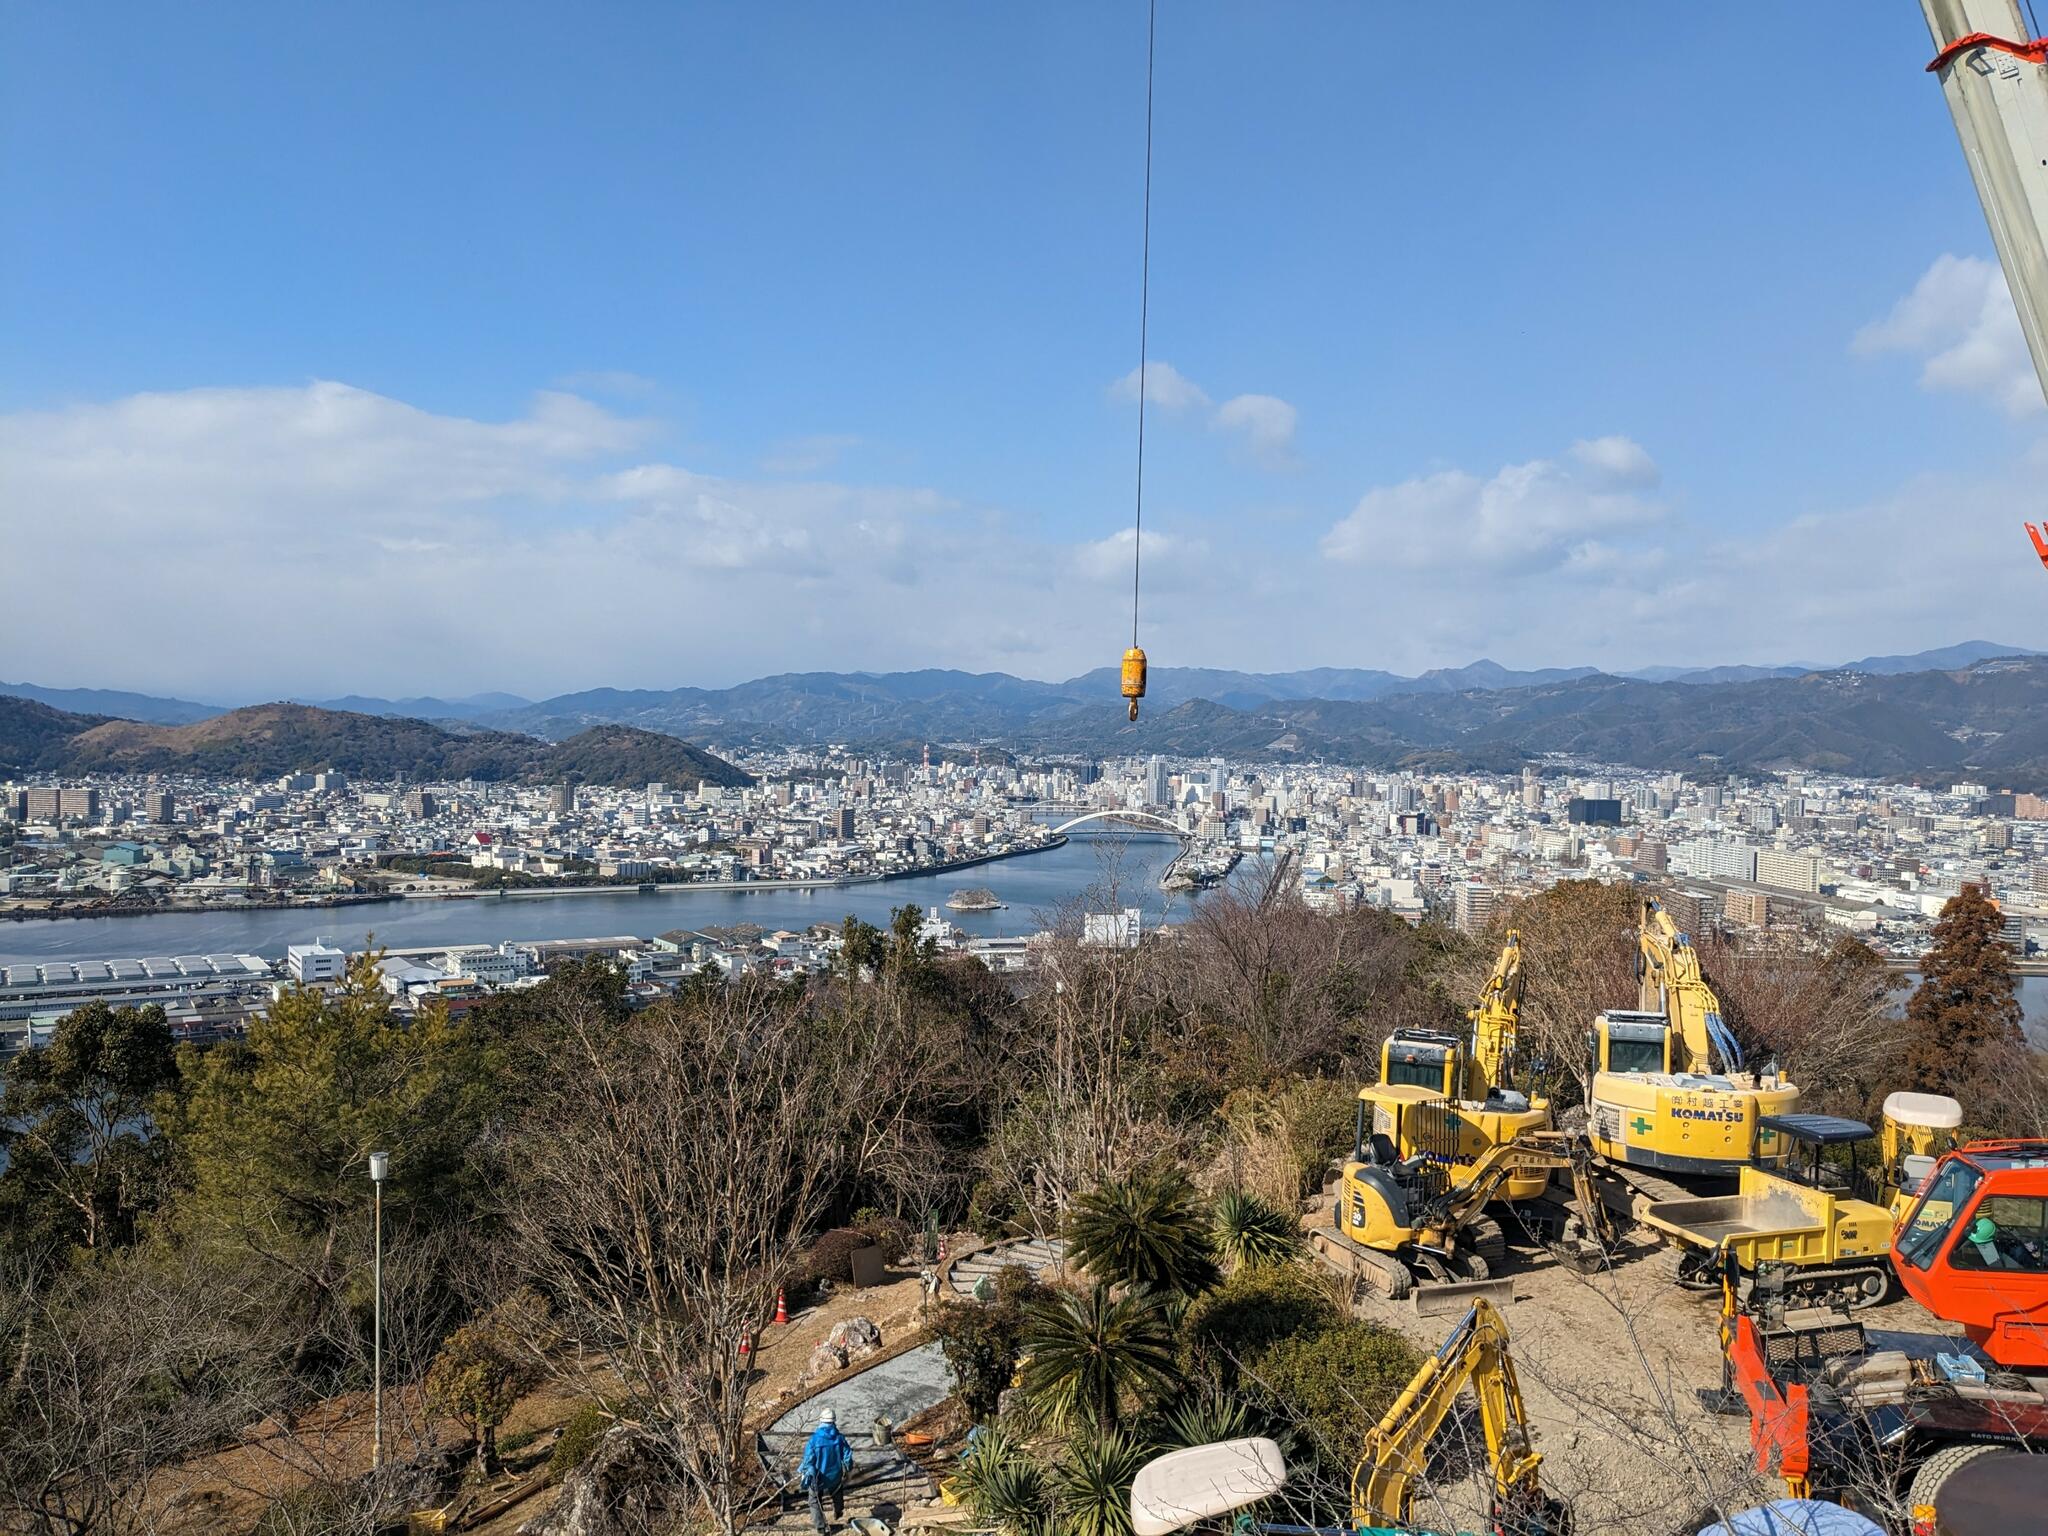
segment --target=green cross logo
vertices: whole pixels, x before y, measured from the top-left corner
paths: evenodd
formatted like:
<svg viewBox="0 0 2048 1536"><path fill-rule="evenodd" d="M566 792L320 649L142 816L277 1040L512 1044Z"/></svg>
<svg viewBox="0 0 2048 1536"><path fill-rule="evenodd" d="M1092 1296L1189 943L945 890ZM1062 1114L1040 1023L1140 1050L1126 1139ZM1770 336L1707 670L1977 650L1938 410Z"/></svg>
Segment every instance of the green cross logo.
<svg viewBox="0 0 2048 1536"><path fill-rule="evenodd" d="M1631 1128L1639 1136L1646 1134L1652 1127L1652 1122L1639 1115L1629 1122Z"/></svg>

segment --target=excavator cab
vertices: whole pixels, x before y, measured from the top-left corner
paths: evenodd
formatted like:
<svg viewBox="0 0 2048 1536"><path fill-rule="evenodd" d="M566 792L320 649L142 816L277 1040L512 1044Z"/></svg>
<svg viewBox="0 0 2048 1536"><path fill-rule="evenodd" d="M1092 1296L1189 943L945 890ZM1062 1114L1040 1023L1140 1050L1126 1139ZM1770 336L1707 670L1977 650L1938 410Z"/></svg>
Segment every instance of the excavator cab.
<svg viewBox="0 0 2048 1536"><path fill-rule="evenodd" d="M1957 1324L1997 1364L2015 1369L2048 1369L2048 1138L1977 1141L1944 1154L1893 1240L1892 1264L1907 1293L1939 1318Z"/></svg>
<svg viewBox="0 0 2048 1536"><path fill-rule="evenodd" d="M1899 1091L1887 1095L1882 1108L1881 1161L1884 1201L1890 1206L1895 1224L1906 1216L1941 1157L1955 1145L1955 1134L1962 1122L1962 1109L1956 1100L1944 1095Z"/></svg>

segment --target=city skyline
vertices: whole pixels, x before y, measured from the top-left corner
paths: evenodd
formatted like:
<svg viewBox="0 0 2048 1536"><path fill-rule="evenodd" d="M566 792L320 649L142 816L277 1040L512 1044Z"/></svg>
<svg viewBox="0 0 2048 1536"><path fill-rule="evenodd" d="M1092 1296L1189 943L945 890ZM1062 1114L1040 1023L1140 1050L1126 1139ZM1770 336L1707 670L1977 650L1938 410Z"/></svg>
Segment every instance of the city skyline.
<svg viewBox="0 0 2048 1536"><path fill-rule="evenodd" d="M909 8L879 16L627 11L574 24L528 12L485 32L481 10L354 17L13 17L0 80L10 129L38 150L0 167L0 190L47 239L5 248L0 450L15 567L80 578L23 584L0 629L13 676L194 698L726 684L783 671L949 667L1057 679L1113 662L1127 632L1143 13L1080 7L1017 18ZM1156 663L1263 671L1350 664L1414 673L1488 656L1514 667L1744 664L1912 650L1982 633L2048 647L2040 580L2018 524L2038 512L2044 414L1914 12L1836 7L1820 18L1836 67L1795 94L1754 92L1754 29L1719 15L1628 14L1569 32L1538 13L1490 12L1452 75L1395 67L1410 45L1359 15L1166 9L1160 23L1145 639ZM98 570L112 584L78 625L79 583Z"/></svg>

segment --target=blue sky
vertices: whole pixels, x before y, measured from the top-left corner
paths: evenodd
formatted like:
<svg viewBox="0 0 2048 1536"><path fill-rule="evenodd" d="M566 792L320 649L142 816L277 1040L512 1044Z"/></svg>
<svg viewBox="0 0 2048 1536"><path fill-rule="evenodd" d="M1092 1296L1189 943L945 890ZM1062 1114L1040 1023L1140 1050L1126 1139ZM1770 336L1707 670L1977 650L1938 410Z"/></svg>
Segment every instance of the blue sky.
<svg viewBox="0 0 2048 1536"><path fill-rule="evenodd" d="M0 675L204 695L718 684L775 670L950 665L1056 677L1113 661L1124 640L1133 420L1144 10L1131 4L11 7L0 20L0 483L22 563L94 561L137 600L79 606L83 583L34 583L0 615ZM2043 417L1912 3L1771 7L1609 5L1568 26L1547 6L1472 5L1456 30L1420 30L1412 8L1165 2L1159 24L1151 355L1164 399L1148 443L1154 664L1281 667L1825 660L1980 636L2048 647L2048 585L2017 525L2037 507Z"/></svg>

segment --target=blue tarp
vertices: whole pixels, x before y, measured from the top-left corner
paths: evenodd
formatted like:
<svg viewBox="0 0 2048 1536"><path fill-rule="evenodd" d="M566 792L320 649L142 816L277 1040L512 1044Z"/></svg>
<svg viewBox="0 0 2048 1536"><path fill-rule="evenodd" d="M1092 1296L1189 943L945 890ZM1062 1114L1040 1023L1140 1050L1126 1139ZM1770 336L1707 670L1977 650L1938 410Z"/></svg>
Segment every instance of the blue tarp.
<svg viewBox="0 0 2048 1536"><path fill-rule="evenodd" d="M1787 1499L1729 1516L1728 1521L1702 1527L1697 1536L1885 1536L1882 1528L1860 1515L1827 1502L1801 1499Z"/></svg>

